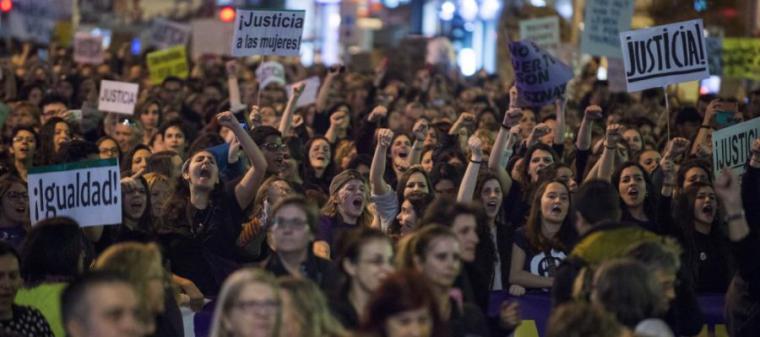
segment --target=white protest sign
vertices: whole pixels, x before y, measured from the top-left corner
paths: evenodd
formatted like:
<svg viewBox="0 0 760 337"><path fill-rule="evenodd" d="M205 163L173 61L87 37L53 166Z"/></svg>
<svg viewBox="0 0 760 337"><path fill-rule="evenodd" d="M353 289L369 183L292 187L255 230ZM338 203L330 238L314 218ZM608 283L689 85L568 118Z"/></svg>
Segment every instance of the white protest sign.
<svg viewBox="0 0 760 337"><path fill-rule="evenodd" d="M607 58L607 76L608 86L610 91L615 93L626 92L626 87L625 72L624 63L622 59L618 58L613 58L609 57L611 58Z"/></svg>
<svg viewBox="0 0 760 337"><path fill-rule="evenodd" d="M222 55L230 55L230 46L232 42L234 33L234 28L233 24L221 22L216 19L199 19L192 21L191 25L192 29L192 58L196 60L205 54Z"/></svg>
<svg viewBox="0 0 760 337"><path fill-rule="evenodd" d="M314 76L301 81L290 84L287 88L288 97L292 97L292 87L297 85L301 83L305 84L304 90L296 103L296 108L308 105L316 102L319 88L320 84L320 79L318 76Z"/></svg>
<svg viewBox="0 0 760 337"><path fill-rule="evenodd" d="M95 36L85 32L79 32L75 34L74 47L74 59L77 63L90 64L99 64L103 62L103 50L102 43L103 39L102 36Z"/></svg>
<svg viewBox="0 0 760 337"><path fill-rule="evenodd" d="M161 49L169 48L169 47L177 45L186 45L191 35L191 26L167 20L162 18L153 19L149 35L151 45Z"/></svg>
<svg viewBox="0 0 760 337"><path fill-rule="evenodd" d="M281 10L275 11L238 9L234 27L234 34L231 51L233 56L267 55L294 56L299 56L304 23L305 11L301 10Z"/></svg>
<svg viewBox="0 0 760 337"><path fill-rule="evenodd" d="M532 41L540 48L548 51L552 53L556 51L559 47L560 42L559 27L559 18L555 16L526 20L521 20L519 24L520 30L520 40L528 40Z"/></svg>
<svg viewBox="0 0 760 337"><path fill-rule="evenodd" d="M98 106L98 110L126 114L133 114L138 95L139 85L134 83L105 80L101 80L101 86Z"/></svg>
<svg viewBox="0 0 760 337"><path fill-rule="evenodd" d="M698 19L644 29L619 33L626 74L627 87L629 92L633 92L651 88L658 88L677 83L703 79L709 77L708 66L708 56L705 48L703 24L702 19Z"/></svg>
<svg viewBox="0 0 760 337"><path fill-rule="evenodd" d="M620 45L619 32L630 30L633 11L634 0L587 0L584 18L584 29L582 34L581 51L592 55L614 57L618 58L622 57Z"/></svg>
<svg viewBox="0 0 760 337"><path fill-rule="evenodd" d="M751 148L752 142L760 136L760 117L748 121L715 131L712 135L713 170L716 176L725 168L729 168L738 174L744 173L745 166L744 166L751 154Z"/></svg>
<svg viewBox="0 0 760 337"><path fill-rule="evenodd" d="M261 88L265 88L271 83L277 83L281 85L285 85L285 76L284 67L280 63L273 61L268 61L270 62L265 62L259 65L255 72L256 78L260 84Z"/></svg>
<svg viewBox="0 0 760 337"><path fill-rule="evenodd" d="M121 224L122 218L120 172L118 163L116 159L107 159L63 164L30 168L28 175L28 182L30 217L32 225L47 218L61 216L70 217L79 223L81 227L115 224Z"/></svg>

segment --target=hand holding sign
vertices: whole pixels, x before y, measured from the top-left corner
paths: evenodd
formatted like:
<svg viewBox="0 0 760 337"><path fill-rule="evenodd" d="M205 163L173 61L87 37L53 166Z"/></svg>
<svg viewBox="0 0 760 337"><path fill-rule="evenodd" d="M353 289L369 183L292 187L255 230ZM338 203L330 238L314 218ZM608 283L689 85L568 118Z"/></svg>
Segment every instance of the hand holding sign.
<svg viewBox="0 0 760 337"><path fill-rule="evenodd" d="M601 107L597 105L590 105L585 109L584 113L584 117L589 119L593 121L597 120L601 120L603 116Z"/></svg>

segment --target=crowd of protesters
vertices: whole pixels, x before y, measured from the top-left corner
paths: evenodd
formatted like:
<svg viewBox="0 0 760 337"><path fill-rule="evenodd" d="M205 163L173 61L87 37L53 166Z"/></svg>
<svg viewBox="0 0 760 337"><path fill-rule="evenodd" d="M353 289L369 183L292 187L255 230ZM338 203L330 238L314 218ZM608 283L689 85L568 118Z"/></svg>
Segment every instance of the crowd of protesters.
<svg viewBox="0 0 760 337"><path fill-rule="evenodd" d="M732 124L760 116L760 90L742 99L703 95L692 105L664 95L661 89L631 94L610 92L606 81L596 80L597 60L591 59L567 86L565 98L546 106L526 106L514 84L484 72L465 78L444 67L428 65L419 69L395 69L393 60L378 62L373 72L360 72L344 66L302 66L297 59L280 59L285 78L262 83L254 73L262 59L233 60L211 56L193 60L190 78L166 77L161 84L151 84L144 56L133 56L124 49L107 53L102 65L74 64L71 49L15 44L0 66L0 138L0 329L12 336L183 336L181 307L199 312L210 299L214 308L211 337L508 336L522 323L517 302L489 303L491 293L503 290L516 298L530 292L551 296L553 309L546 333L550 336L696 336L705 322L695 296L706 293L726 295L726 318L731 336L760 336L760 140L753 141L744 176L712 172L711 133L724 126L714 120L721 102L739 103ZM32 167L116 157L121 167L122 223L83 228L70 218L51 218L30 225L27 178ZM133 116L97 111L101 79L139 83L139 101ZM312 76L322 79L315 103L297 106L305 86L288 85ZM47 60L39 59L36 48L49 48Z"/></svg>

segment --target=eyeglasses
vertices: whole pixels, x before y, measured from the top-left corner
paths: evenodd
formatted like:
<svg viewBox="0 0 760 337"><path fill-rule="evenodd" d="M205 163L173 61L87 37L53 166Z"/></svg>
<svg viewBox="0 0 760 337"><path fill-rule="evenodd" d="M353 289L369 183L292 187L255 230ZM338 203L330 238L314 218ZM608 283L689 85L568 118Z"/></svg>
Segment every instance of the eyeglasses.
<svg viewBox="0 0 760 337"><path fill-rule="evenodd" d="M299 219L286 220L282 219L274 219L272 229L275 230L286 230L284 229L300 230L304 229L308 225L307 221Z"/></svg>
<svg viewBox="0 0 760 337"><path fill-rule="evenodd" d="M238 301L231 305L235 308L248 313L252 312L255 310L260 310L268 312L273 312L280 308L280 302L275 300L262 300L264 301L256 300L250 300L246 301Z"/></svg>
<svg viewBox="0 0 760 337"><path fill-rule="evenodd" d="M286 151L288 150L288 146L286 144L266 143L262 145L262 148L268 151L273 152Z"/></svg>
<svg viewBox="0 0 760 337"><path fill-rule="evenodd" d="M103 149L99 149L99 153L103 155L118 155L119 151L119 149L117 148L101 148Z"/></svg>
<svg viewBox="0 0 760 337"><path fill-rule="evenodd" d="M27 200L28 198L28 194L27 192L23 192L9 191L11 192L7 192L6 195L9 199L22 200Z"/></svg>

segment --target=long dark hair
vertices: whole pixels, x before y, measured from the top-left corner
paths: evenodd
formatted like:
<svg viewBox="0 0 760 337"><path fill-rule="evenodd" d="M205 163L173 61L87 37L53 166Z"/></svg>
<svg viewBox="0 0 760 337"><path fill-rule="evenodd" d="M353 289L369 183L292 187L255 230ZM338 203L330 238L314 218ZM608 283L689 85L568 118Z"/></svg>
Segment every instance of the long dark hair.
<svg viewBox="0 0 760 337"><path fill-rule="evenodd" d="M59 117L51 117L41 128L39 134L38 153L44 164L50 164L55 154L54 146L55 126L59 123L63 123L69 126L70 132L74 133L74 130L68 122Z"/></svg>
<svg viewBox="0 0 760 337"><path fill-rule="evenodd" d="M552 249L555 249L566 252L570 249L567 245L577 237L572 214L573 209L572 198L569 189L566 184L559 180L553 179L540 185L533 197L532 203L525 229L526 236L531 245L538 251L546 252ZM566 216L561 225L556 237L550 238L545 237L541 229L542 224L541 201L543 195L548 187L552 183L560 184L568 193L569 205Z"/></svg>
<svg viewBox="0 0 760 337"><path fill-rule="evenodd" d="M45 281L69 281L77 277L80 272L80 260L84 253L85 244L83 232L75 221L69 218L60 217L46 219L37 223L28 234L23 245L21 256L21 272L27 286L34 286Z"/></svg>
<svg viewBox="0 0 760 337"><path fill-rule="evenodd" d="M350 289L351 282L351 278L345 270L343 265L344 261L350 261L355 264L358 263L359 256L364 245L371 241L378 240L385 241L392 245L390 238L384 233L377 229L360 227L354 229L350 229L346 234L339 237L335 245L335 250L336 254L335 263L340 274L338 287L335 287L333 295L338 296L347 296Z"/></svg>
<svg viewBox="0 0 760 337"><path fill-rule="evenodd" d="M121 168L120 168L122 172L127 172L130 176L136 172L131 172L133 160L134 155L140 150L147 150L152 155L151 149L147 145L141 144L136 144L132 150L128 152L121 162ZM148 158L146 158L146 172L147 170L147 164Z"/></svg>
<svg viewBox="0 0 760 337"><path fill-rule="evenodd" d="M146 205L145 209L142 214L139 218L137 224L137 229L142 232L147 233L153 233L153 221L151 197L150 189L146 180L142 175L133 178L144 187L146 192ZM122 200L125 200L123 196L122 195Z"/></svg>
<svg viewBox="0 0 760 337"><path fill-rule="evenodd" d="M327 180L327 186L335 174L335 166L333 158L335 157L335 148L325 137L319 136L315 136L306 143L303 148L305 152L305 157L301 165L302 176L305 182L309 182L312 180ZM308 154L310 152L311 146L318 140L322 140L326 142L330 148L330 158L326 158L328 163L321 178L317 178L315 169L311 164ZM325 190L324 193L329 192Z"/></svg>
<svg viewBox="0 0 760 337"><path fill-rule="evenodd" d="M648 219L652 222L656 221L655 217L656 215L656 200L654 188L650 178L645 169L639 163L628 161L630 162L623 163L615 172L612 176L612 183L614 187L618 192L618 197L620 200L621 209L625 218L626 213L630 217L630 213L628 207L620 196L619 184L623 170L630 167L637 167L641 172L646 185L645 197L643 204L644 212Z"/></svg>
<svg viewBox="0 0 760 337"><path fill-rule="evenodd" d="M422 174L427 185L428 191L428 196L432 195L432 189L433 187L429 176L427 172L419 165L414 165L408 169L399 177L396 190L397 198L398 202L403 202L404 198L404 190L406 185L408 181L414 173L418 173Z"/></svg>

